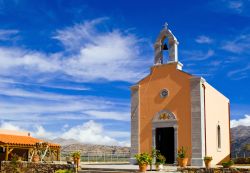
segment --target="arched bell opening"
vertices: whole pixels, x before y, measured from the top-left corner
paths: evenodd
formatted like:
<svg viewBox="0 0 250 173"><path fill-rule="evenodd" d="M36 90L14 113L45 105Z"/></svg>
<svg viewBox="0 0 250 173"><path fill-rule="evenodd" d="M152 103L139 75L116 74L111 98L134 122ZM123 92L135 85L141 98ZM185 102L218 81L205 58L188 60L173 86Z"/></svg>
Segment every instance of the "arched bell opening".
<svg viewBox="0 0 250 173"><path fill-rule="evenodd" d="M178 44L179 44L176 38L168 28L166 24L165 26L158 37L154 45L155 52L155 56L154 63L156 65L162 64L166 62L166 63L173 62L178 62Z"/></svg>
<svg viewBox="0 0 250 173"><path fill-rule="evenodd" d="M166 37L164 37L161 42L161 49L162 53L161 64L167 63L169 58L169 39Z"/></svg>

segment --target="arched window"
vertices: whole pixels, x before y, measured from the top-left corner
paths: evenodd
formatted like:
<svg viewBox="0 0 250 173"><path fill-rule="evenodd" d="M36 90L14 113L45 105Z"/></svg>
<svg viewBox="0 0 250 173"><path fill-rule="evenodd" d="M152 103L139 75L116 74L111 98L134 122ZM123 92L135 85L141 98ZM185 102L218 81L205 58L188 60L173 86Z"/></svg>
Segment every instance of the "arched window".
<svg viewBox="0 0 250 173"><path fill-rule="evenodd" d="M219 124L217 127L217 145L220 150L221 147L221 128Z"/></svg>

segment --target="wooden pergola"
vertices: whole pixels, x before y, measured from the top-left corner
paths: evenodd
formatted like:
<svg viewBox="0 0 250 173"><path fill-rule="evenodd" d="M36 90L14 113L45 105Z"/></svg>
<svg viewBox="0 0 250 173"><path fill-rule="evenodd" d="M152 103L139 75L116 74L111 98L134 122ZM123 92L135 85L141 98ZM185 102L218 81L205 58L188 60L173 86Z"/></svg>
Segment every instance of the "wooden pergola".
<svg viewBox="0 0 250 173"><path fill-rule="evenodd" d="M10 153L15 149L20 150L26 150L28 154L28 158L30 158L33 154L36 149L37 145L37 143L45 143L45 141L29 136L21 136L4 134L0 134L0 147L4 149L3 150L5 153L5 158L4 160L8 161ZM47 143L47 145L49 149L49 151L55 155L56 155L56 160L59 161L60 159L60 151L61 147L59 144Z"/></svg>

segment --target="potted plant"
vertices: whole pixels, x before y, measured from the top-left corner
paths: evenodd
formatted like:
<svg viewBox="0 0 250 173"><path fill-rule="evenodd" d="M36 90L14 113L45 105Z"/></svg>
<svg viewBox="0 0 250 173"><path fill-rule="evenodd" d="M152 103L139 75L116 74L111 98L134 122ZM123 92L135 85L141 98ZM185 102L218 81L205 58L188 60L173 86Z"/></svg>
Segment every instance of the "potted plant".
<svg viewBox="0 0 250 173"><path fill-rule="evenodd" d="M81 156L80 151L76 151L71 154L71 155L73 159L74 163L76 166L76 168L78 168L80 164L80 154Z"/></svg>
<svg viewBox="0 0 250 173"><path fill-rule="evenodd" d="M142 172L146 172L147 168L147 167L150 163L152 159L152 157L147 153L140 153L142 154L137 154L136 153L135 158L139 166L139 171Z"/></svg>
<svg viewBox="0 0 250 173"><path fill-rule="evenodd" d="M156 171L160 171L163 170L163 164L165 164L166 159L163 155L159 154L158 154L156 158L156 165L155 163L156 167Z"/></svg>
<svg viewBox="0 0 250 173"><path fill-rule="evenodd" d="M235 163L231 160L227 162L223 162L222 164L223 168L229 168Z"/></svg>
<svg viewBox="0 0 250 173"><path fill-rule="evenodd" d="M184 149L183 145L182 147L178 149L177 157L178 163L180 167L186 167L187 165L188 159L186 155L186 149Z"/></svg>
<svg viewBox="0 0 250 173"><path fill-rule="evenodd" d="M160 153L159 150L158 150L154 148L152 148L151 155L151 159L152 157L151 161L152 160L150 164L150 169L152 172L152 166L153 162L157 161L156 160L157 155L161 154Z"/></svg>
<svg viewBox="0 0 250 173"><path fill-rule="evenodd" d="M205 156L204 158L204 162L207 169L211 167L212 156L211 158L211 156Z"/></svg>

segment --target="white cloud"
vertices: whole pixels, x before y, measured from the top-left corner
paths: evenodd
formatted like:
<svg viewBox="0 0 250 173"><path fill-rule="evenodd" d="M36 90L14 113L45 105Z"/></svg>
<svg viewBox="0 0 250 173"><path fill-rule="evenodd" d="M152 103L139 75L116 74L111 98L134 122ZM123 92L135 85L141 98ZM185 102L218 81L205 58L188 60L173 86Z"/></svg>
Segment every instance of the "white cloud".
<svg viewBox="0 0 250 173"><path fill-rule="evenodd" d="M46 55L42 53L33 51L30 51L18 48L10 48L0 47L0 71L2 75L8 75L13 78L17 77L16 76L12 76L14 71L17 74L32 77L30 76L36 75L39 73L52 73L60 70L60 60L59 62L56 55Z"/></svg>
<svg viewBox="0 0 250 173"><path fill-rule="evenodd" d="M199 36L194 40L198 43L203 44L209 44L213 42L213 41L210 37L202 35L200 36Z"/></svg>
<svg viewBox="0 0 250 173"><path fill-rule="evenodd" d="M232 120L230 121L232 129L234 127L236 127L241 125L244 126L250 126L250 115L245 115L244 118L236 120Z"/></svg>
<svg viewBox="0 0 250 173"><path fill-rule="evenodd" d="M207 52L201 51L183 51L183 53L185 57L185 61L191 61L189 60L196 61L201 61L206 60L210 58L215 54L214 50L209 49Z"/></svg>
<svg viewBox="0 0 250 173"><path fill-rule="evenodd" d="M250 54L250 34L241 34L237 36L235 37L237 38L232 39L229 41L225 41L222 46L222 50L223 49L230 52L238 54L247 53L245 54Z"/></svg>
<svg viewBox="0 0 250 173"><path fill-rule="evenodd" d="M88 81L93 81L102 79L110 81L127 81L131 82L139 79L143 74L143 67L149 61L145 61L145 56L143 59L140 44L141 41L135 35L129 34L125 34L118 30L114 30L109 32L101 33L103 32L97 32L95 28L102 20L98 20L98 22L95 21L87 22L81 25L76 25L71 28L67 28L64 30L59 30L56 38L63 42L66 47L72 49L72 47L79 48L78 53L64 61L64 67L65 71L68 75L73 76L79 80ZM83 34L77 34L83 30ZM80 41L81 45L78 45ZM65 35L67 36L65 39Z"/></svg>
<svg viewBox="0 0 250 173"><path fill-rule="evenodd" d="M21 131L25 131L30 132L32 137L33 136L42 139L47 139L51 140L57 138L70 139L68 140L73 139L80 142L80 143L89 144L110 145L129 146L130 144L129 140L118 140L115 138L129 138L130 133L129 132L121 131L114 131L116 130L111 131L104 129L103 125L99 123L97 123L91 120L87 122L80 125L77 125L68 129L65 129L64 133L57 132L59 133L47 131L43 126L36 124L32 125L33 130L28 130L17 125L17 124L6 122L1 122L0 125L0 129L9 130Z"/></svg>
<svg viewBox="0 0 250 173"><path fill-rule="evenodd" d="M19 31L17 30L12 30L0 29L0 41L6 41L12 39L17 35Z"/></svg>
<svg viewBox="0 0 250 173"><path fill-rule="evenodd" d="M228 8L232 9L240 13L240 11L241 13L243 9L243 5L244 5L242 0L231 0L227 2L227 4Z"/></svg>
<svg viewBox="0 0 250 173"><path fill-rule="evenodd" d="M98 18L90 21L86 21L83 23L73 25L75 26L70 27L66 27L65 29L56 31L56 35L52 38L59 40L64 46L67 50L77 50L79 51L86 43L87 42L91 42L96 39L96 37L100 35L100 34L97 33L100 32L96 29L96 25L100 24L109 19L107 18Z"/></svg>
<svg viewBox="0 0 250 173"><path fill-rule="evenodd" d="M57 78L61 76L65 78L87 82L104 80L111 81L123 81L134 82L144 75L144 68L146 64L149 64L142 52L145 48L141 46L142 40L138 38L133 34L125 33L119 30L105 31L101 32L96 28L105 22L103 18L90 21L87 21L82 24L77 24L73 26L57 31L54 37L64 44L65 51L51 54L46 54L42 52L26 50L19 48L10 48L0 47L0 70L1 74L15 79L21 76L22 77L31 78L39 80L41 75L46 75L46 79ZM13 74L20 74L17 76L13 76ZM74 51L69 53L69 50Z"/></svg>
<svg viewBox="0 0 250 173"><path fill-rule="evenodd" d="M250 65L249 63L246 67L238 69L232 70L227 73L227 76L234 80L238 80L242 79L247 78L249 73L248 73L250 70Z"/></svg>
<svg viewBox="0 0 250 173"><path fill-rule="evenodd" d="M1 107L0 112L1 116L1 120L14 121L25 124L31 124L36 123L49 124L57 122L83 120L95 119L102 120L106 119L110 120L123 121L129 121L129 103L125 102L127 100L111 99L100 97L80 95L68 95L56 93L37 91L28 91L24 89L16 89L14 85L7 83L0 83L0 96L5 96L0 98L0 103Z"/></svg>
<svg viewBox="0 0 250 173"><path fill-rule="evenodd" d="M11 123L2 121L0 124L0 129L2 130L6 130L21 131L26 131L22 128L20 128L20 127L15 125Z"/></svg>
<svg viewBox="0 0 250 173"><path fill-rule="evenodd" d="M117 141L117 140L108 135L107 136L107 130L104 129L102 125L91 120L81 125L78 125L69 129L67 132L63 133L61 137L65 139L74 139L82 143L96 144L107 145L124 145L124 142ZM118 134L122 134L123 136L121 137L124 137L124 134L128 134L125 132L118 132L114 131L113 133ZM108 132L110 134L113 132L111 131L112 132Z"/></svg>
<svg viewBox="0 0 250 173"><path fill-rule="evenodd" d="M121 112L107 111L86 111L85 113L92 116L92 117L96 119L101 119L99 118L103 119L106 118L104 119L109 119L123 121L129 121L130 119L130 113L128 112L123 112L119 111Z"/></svg>
<svg viewBox="0 0 250 173"><path fill-rule="evenodd" d="M32 135L38 138L45 139L51 139L55 138L55 134L51 132L46 131L43 126L39 125L35 125L34 129L35 127L35 129L31 135Z"/></svg>

